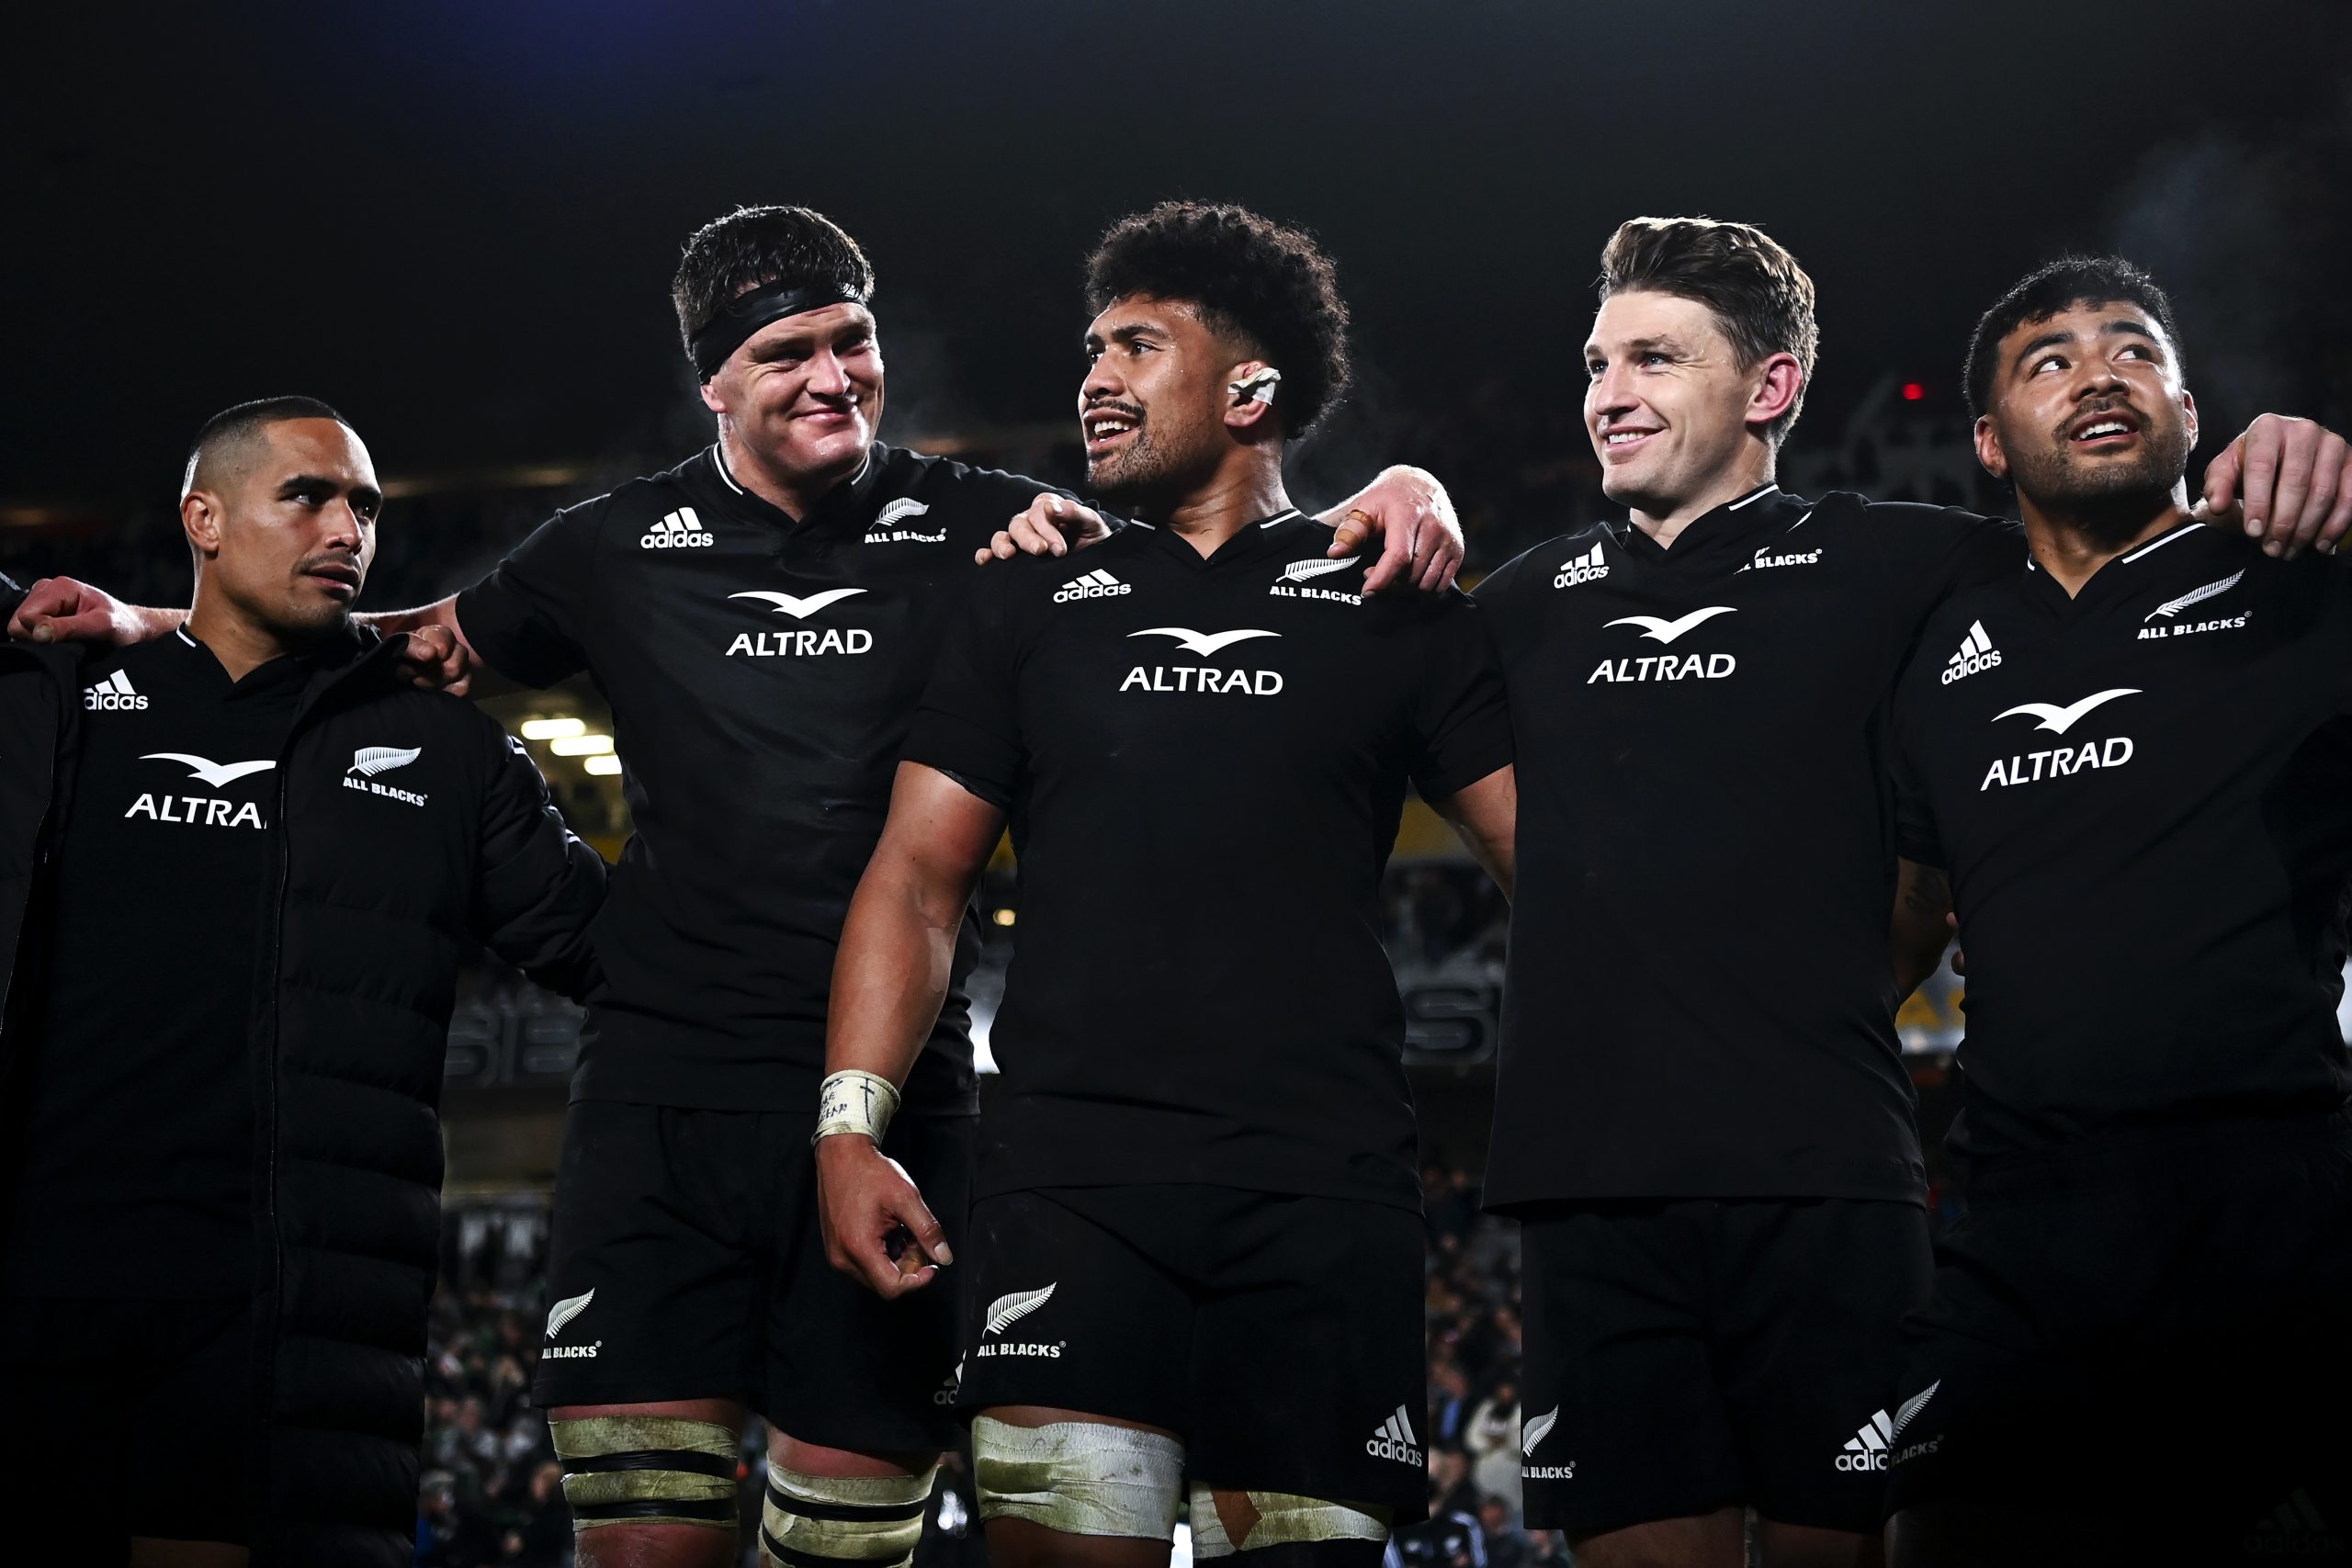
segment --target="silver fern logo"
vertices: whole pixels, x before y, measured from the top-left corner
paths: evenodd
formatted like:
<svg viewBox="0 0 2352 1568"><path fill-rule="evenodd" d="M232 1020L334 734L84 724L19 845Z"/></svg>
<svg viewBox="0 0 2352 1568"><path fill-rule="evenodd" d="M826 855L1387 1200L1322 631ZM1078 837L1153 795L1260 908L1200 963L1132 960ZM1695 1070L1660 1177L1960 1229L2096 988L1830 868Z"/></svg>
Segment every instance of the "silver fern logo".
<svg viewBox="0 0 2352 1568"><path fill-rule="evenodd" d="M1560 1407L1555 1405L1552 1411L1534 1417L1524 1424L1522 1440L1522 1455L1531 1457L1535 1450L1552 1431L1558 1419Z"/></svg>
<svg viewBox="0 0 2352 1568"><path fill-rule="evenodd" d="M593 1302L595 1291L593 1287L588 1292L555 1302L550 1308L545 1331L545 1337L552 1339Z"/></svg>
<svg viewBox="0 0 2352 1568"><path fill-rule="evenodd" d="M1939 1388L1941 1380L1938 1380L1922 1392L1900 1405L1894 1420L1892 1435L1900 1435Z"/></svg>
<svg viewBox="0 0 2352 1568"><path fill-rule="evenodd" d="M2181 610L2227 592L2240 581L2245 573L2243 569L2224 579L2209 583L2158 606L2143 617L2143 622L2160 617L2170 619Z"/></svg>
<svg viewBox="0 0 2352 1568"><path fill-rule="evenodd" d="M379 782L376 776L412 765L422 756L422 747L373 746L357 749L343 781L344 787L418 807L425 806L427 795Z"/></svg>
<svg viewBox="0 0 2352 1568"><path fill-rule="evenodd" d="M369 777L411 764L421 756L422 747L406 749L386 746L358 748L349 772L364 777Z"/></svg>
<svg viewBox="0 0 2352 1568"><path fill-rule="evenodd" d="M983 1331L984 1335L998 1335L1012 1325L1036 1312L1047 1303L1057 1286L1057 1280L1039 1290L1014 1292L1000 1297L989 1305Z"/></svg>
<svg viewBox="0 0 2352 1568"><path fill-rule="evenodd" d="M1283 581L1298 581L1353 567L1360 564L1355 557L1338 558L1318 558L1294 562L1287 565L1282 573Z"/></svg>

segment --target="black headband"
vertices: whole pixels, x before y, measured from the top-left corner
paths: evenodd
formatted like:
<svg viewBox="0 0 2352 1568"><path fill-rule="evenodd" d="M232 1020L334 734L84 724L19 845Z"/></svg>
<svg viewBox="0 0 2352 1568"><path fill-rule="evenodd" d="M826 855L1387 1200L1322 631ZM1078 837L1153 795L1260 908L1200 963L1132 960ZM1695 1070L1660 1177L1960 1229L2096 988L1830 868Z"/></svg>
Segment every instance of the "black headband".
<svg viewBox="0 0 2352 1568"><path fill-rule="evenodd" d="M863 295L837 283L797 284L780 280L759 287L741 296L689 339L689 352L702 382L707 382L743 343L767 325L786 317L843 303L865 303Z"/></svg>

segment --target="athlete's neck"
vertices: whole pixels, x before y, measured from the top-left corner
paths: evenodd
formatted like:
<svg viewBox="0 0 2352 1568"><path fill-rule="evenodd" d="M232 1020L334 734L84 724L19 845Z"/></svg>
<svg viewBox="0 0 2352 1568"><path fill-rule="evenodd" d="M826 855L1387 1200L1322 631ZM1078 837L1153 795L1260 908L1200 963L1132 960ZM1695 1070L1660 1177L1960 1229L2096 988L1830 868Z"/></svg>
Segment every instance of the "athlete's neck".
<svg viewBox="0 0 2352 1568"><path fill-rule="evenodd" d="M1278 455L1269 454L1266 457L1224 466L1206 484L1169 504L1163 513L1156 510L1143 518L1183 537L1204 558L1209 557L1228 539L1249 526L1291 508L1284 487Z"/></svg>
<svg viewBox="0 0 2352 1568"><path fill-rule="evenodd" d="M795 474L767 461L741 440L731 421L722 416L718 425L719 456L736 484L797 520L805 520L816 505L836 488L853 481L862 472L869 455L862 452L845 467L805 474Z"/></svg>
<svg viewBox="0 0 2352 1568"><path fill-rule="evenodd" d="M199 578L191 610L185 624L187 635L210 651L234 682L261 666L296 650L283 635L221 603L218 594L208 592L205 581Z"/></svg>
<svg viewBox="0 0 2352 1568"><path fill-rule="evenodd" d="M2034 562L2071 596L2075 596L2102 566L2165 532L2192 520L2184 481L2177 481L2169 491L2154 497L2146 494L2074 502L2042 502L2018 491L2019 512Z"/></svg>
<svg viewBox="0 0 2352 1568"><path fill-rule="evenodd" d="M1777 456L1771 446L1754 441L1739 458L1687 497L1674 499L1660 513L1635 508L1629 513L1633 525L1663 547L1669 547L1689 525L1712 511L1774 483Z"/></svg>

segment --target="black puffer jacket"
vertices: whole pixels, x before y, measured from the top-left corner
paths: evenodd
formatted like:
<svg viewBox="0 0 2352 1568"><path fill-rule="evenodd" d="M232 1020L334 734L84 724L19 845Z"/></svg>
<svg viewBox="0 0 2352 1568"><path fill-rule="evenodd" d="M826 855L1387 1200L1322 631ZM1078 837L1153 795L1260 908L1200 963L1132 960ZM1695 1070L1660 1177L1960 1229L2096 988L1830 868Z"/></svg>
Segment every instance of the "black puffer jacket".
<svg viewBox="0 0 2352 1568"><path fill-rule="evenodd" d="M436 1261L442 1153L435 1110L458 958L469 935L556 988L579 994L594 978L586 932L604 889L602 861L561 826L537 770L492 719L459 699L409 689L395 674L392 647L362 631L310 682L277 773L280 897L262 949L275 967L275 994L259 999L252 1031L255 1122L255 1427L249 1435L256 1563L401 1565L413 1562L423 1407L421 1357ZM0 644L0 946L9 960L0 1028L0 1075L13 1058L41 972L16 973L28 916L71 806L85 686L111 671L108 653ZM360 751L385 747L419 752L380 781L359 768Z"/></svg>

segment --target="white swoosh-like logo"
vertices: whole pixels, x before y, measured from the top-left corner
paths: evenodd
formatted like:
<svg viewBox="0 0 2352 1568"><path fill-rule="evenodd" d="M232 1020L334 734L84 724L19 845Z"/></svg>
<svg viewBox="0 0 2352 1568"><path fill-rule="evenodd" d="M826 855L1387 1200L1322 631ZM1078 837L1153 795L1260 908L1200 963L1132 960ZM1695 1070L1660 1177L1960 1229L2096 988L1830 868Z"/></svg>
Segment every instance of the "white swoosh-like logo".
<svg viewBox="0 0 2352 1568"><path fill-rule="evenodd" d="M203 757L181 753L157 753L143 755L141 760L171 760L187 766L195 778L209 785L219 787L244 776L274 769L277 763L272 760L216 763Z"/></svg>
<svg viewBox="0 0 2352 1568"><path fill-rule="evenodd" d="M750 599L768 603L776 610L802 619L833 604L865 592L864 588L843 588L825 592L801 598L776 591L749 591L729 594L729 599Z"/></svg>
<svg viewBox="0 0 2352 1568"><path fill-rule="evenodd" d="M1556 1404L1553 1410L1526 1421L1522 1439L1522 1454L1531 1457L1534 1450L1548 1435L1558 1419L1560 1408Z"/></svg>
<svg viewBox="0 0 2352 1568"><path fill-rule="evenodd" d="M546 1337L552 1339L574 1318L580 1314L593 1301L595 1291L593 1287L588 1292L557 1301L551 1306L545 1332Z"/></svg>
<svg viewBox="0 0 2352 1568"><path fill-rule="evenodd" d="M2036 728L2063 735L2075 724L2095 708L2121 696L2137 694L2141 689L2119 688L2096 693L2069 705L2032 703L2021 704L1995 716L1995 720L2018 715L2031 716L2039 719Z"/></svg>
<svg viewBox="0 0 2352 1568"><path fill-rule="evenodd" d="M1182 627L1148 628L1129 634L1130 637L1157 635L1170 637L1191 652L1205 657L1211 656L1236 643L1251 638L1278 637L1282 634L1268 630L1241 629L1217 633L1203 633Z"/></svg>
<svg viewBox="0 0 2352 1568"><path fill-rule="evenodd" d="M1606 626L1634 625L1645 628L1643 635L1645 638L1669 644L1705 621L1722 614L1734 613L1735 606L1711 606L1697 610L1674 620L1644 615L1632 615L1611 621Z"/></svg>
<svg viewBox="0 0 2352 1568"><path fill-rule="evenodd" d="M1008 1294L998 1298L989 1307L983 1331L984 1335L1000 1333L1006 1327L1046 1305L1057 1287L1057 1280L1039 1290Z"/></svg>
<svg viewBox="0 0 2352 1568"><path fill-rule="evenodd" d="M350 772L365 776L369 776L405 766L416 761L421 755L422 747L406 749L385 746L357 749Z"/></svg>

